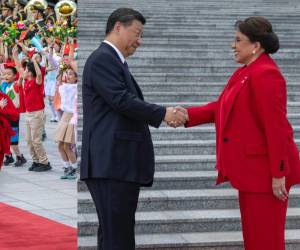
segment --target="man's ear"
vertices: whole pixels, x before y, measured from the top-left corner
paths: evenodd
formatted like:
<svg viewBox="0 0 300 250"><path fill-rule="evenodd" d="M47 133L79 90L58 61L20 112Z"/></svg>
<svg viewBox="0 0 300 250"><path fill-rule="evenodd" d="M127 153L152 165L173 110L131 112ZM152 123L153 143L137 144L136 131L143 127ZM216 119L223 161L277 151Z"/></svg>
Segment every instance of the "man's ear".
<svg viewBox="0 0 300 250"><path fill-rule="evenodd" d="M122 25L121 22L117 21L114 27L114 29L118 34L120 32L121 26Z"/></svg>

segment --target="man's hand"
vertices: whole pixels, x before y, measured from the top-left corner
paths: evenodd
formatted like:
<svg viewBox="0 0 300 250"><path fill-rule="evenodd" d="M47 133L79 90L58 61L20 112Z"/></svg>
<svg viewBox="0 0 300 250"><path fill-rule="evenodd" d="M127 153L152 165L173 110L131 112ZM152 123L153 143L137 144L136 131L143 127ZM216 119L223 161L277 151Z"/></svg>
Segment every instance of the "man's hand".
<svg viewBox="0 0 300 250"><path fill-rule="evenodd" d="M166 113L164 120L168 125L173 127L175 128L181 126L186 123L187 119L188 121L188 116L183 112L178 109L177 109L173 107L168 107Z"/></svg>
<svg viewBox="0 0 300 250"><path fill-rule="evenodd" d="M3 109L7 104L7 99L3 97L0 101L0 108Z"/></svg>
<svg viewBox="0 0 300 250"><path fill-rule="evenodd" d="M283 178L272 178L272 187L274 196L283 201L285 201L288 197L288 193L285 186L285 177L281 177Z"/></svg>
<svg viewBox="0 0 300 250"><path fill-rule="evenodd" d="M175 109L178 111L183 112L181 113L185 114L187 121L189 121L188 111L184 108L180 106L176 106Z"/></svg>

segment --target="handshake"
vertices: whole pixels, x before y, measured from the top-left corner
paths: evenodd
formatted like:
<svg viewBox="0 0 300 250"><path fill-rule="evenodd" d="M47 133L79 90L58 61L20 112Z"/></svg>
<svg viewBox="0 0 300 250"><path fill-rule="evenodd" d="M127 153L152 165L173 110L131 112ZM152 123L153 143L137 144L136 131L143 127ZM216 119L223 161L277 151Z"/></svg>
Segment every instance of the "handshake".
<svg viewBox="0 0 300 250"><path fill-rule="evenodd" d="M168 125L169 126L175 128L184 125L189 119L187 110L185 108L178 106L176 107L168 107L166 108L166 112L164 120Z"/></svg>

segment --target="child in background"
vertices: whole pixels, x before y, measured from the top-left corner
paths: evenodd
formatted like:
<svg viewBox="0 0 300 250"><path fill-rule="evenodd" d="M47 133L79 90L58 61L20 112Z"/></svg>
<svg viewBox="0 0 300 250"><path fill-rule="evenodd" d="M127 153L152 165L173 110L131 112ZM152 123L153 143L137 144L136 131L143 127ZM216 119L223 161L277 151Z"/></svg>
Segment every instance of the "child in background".
<svg viewBox="0 0 300 250"><path fill-rule="evenodd" d="M0 84L0 91L8 96L11 100L19 113L24 112L23 108L21 95L22 91L22 86L18 86L16 81L17 71L14 67L9 66L4 69L2 77L2 81ZM11 137L11 145L10 143L11 150L16 156L16 162L11 153L5 155L5 159L4 164L6 166L13 163L15 167L19 167L27 162L24 156L20 152L18 144L19 144L19 118L15 121L11 121L10 124L15 133L15 135Z"/></svg>
<svg viewBox="0 0 300 250"><path fill-rule="evenodd" d="M10 99L7 95L0 92L0 169L1 171L2 162L3 164L4 155L10 153L10 137L14 135L14 131L12 130L10 125L10 121L15 121L19 118L19 114L14 105Z"/></svg>
<svg viewBox="0 0 300 250"><path fill-rule="evenodd" d="M20 75L19 81L19 85L23 84L23 89L26 112L27 141L32 158L32 166L27 170L32 171L41 172L50 170L52 168L48 160L48 158L42 142L42 132L44 124L45 116L44 110L45 106L44 101L44 93L43 78L42 74L41 69L37 61L37 54L33 55L31 61L26 64L26 69L23 68L18 58L18 54L17 47L14 47L13 54L17 69Z"/></svg>
<svg viewBox="0 0 300 250"><path fill-rule="evenodd" d="M45 94L49 104L49 106L51 110L52 116L50 120L50 122L56 122L59 120L59 116L57 111L55 109L53 103L55 93L56 81L57 71L56 73L56 68L53 67L47 63L46 72L47 72L45 80Z"/></svg>
<svg viewBox="0 0 300 250"><path fill-rule="evenodd" d="M69 68L64 73L66 76L66 80L59 87L59 91L61 98L61 109L63 112L61 119L59 122L55 135L55 139L58 143L58 147L61 157L63 161L64 171L64 175L60 178L65 179L76 179L77 161L75 152L72 149L72 145L76 142L77 108L77 75L74 70Z"/></svg>

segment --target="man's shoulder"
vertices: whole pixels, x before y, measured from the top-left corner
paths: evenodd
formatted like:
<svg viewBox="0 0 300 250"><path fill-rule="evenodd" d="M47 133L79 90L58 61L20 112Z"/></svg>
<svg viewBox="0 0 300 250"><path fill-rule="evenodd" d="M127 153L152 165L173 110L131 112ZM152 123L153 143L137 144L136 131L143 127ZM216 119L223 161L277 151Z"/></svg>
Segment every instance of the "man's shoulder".
<svg viewBox="0 0 300 250"><path fill-rule="evenodd" d="M86 62L86 67L87 65L89 66L95 63L96 62L101 62L110 63L117 62L116 57L106 46L101 46L101 44L98 48L91 53Z"/></svg>

